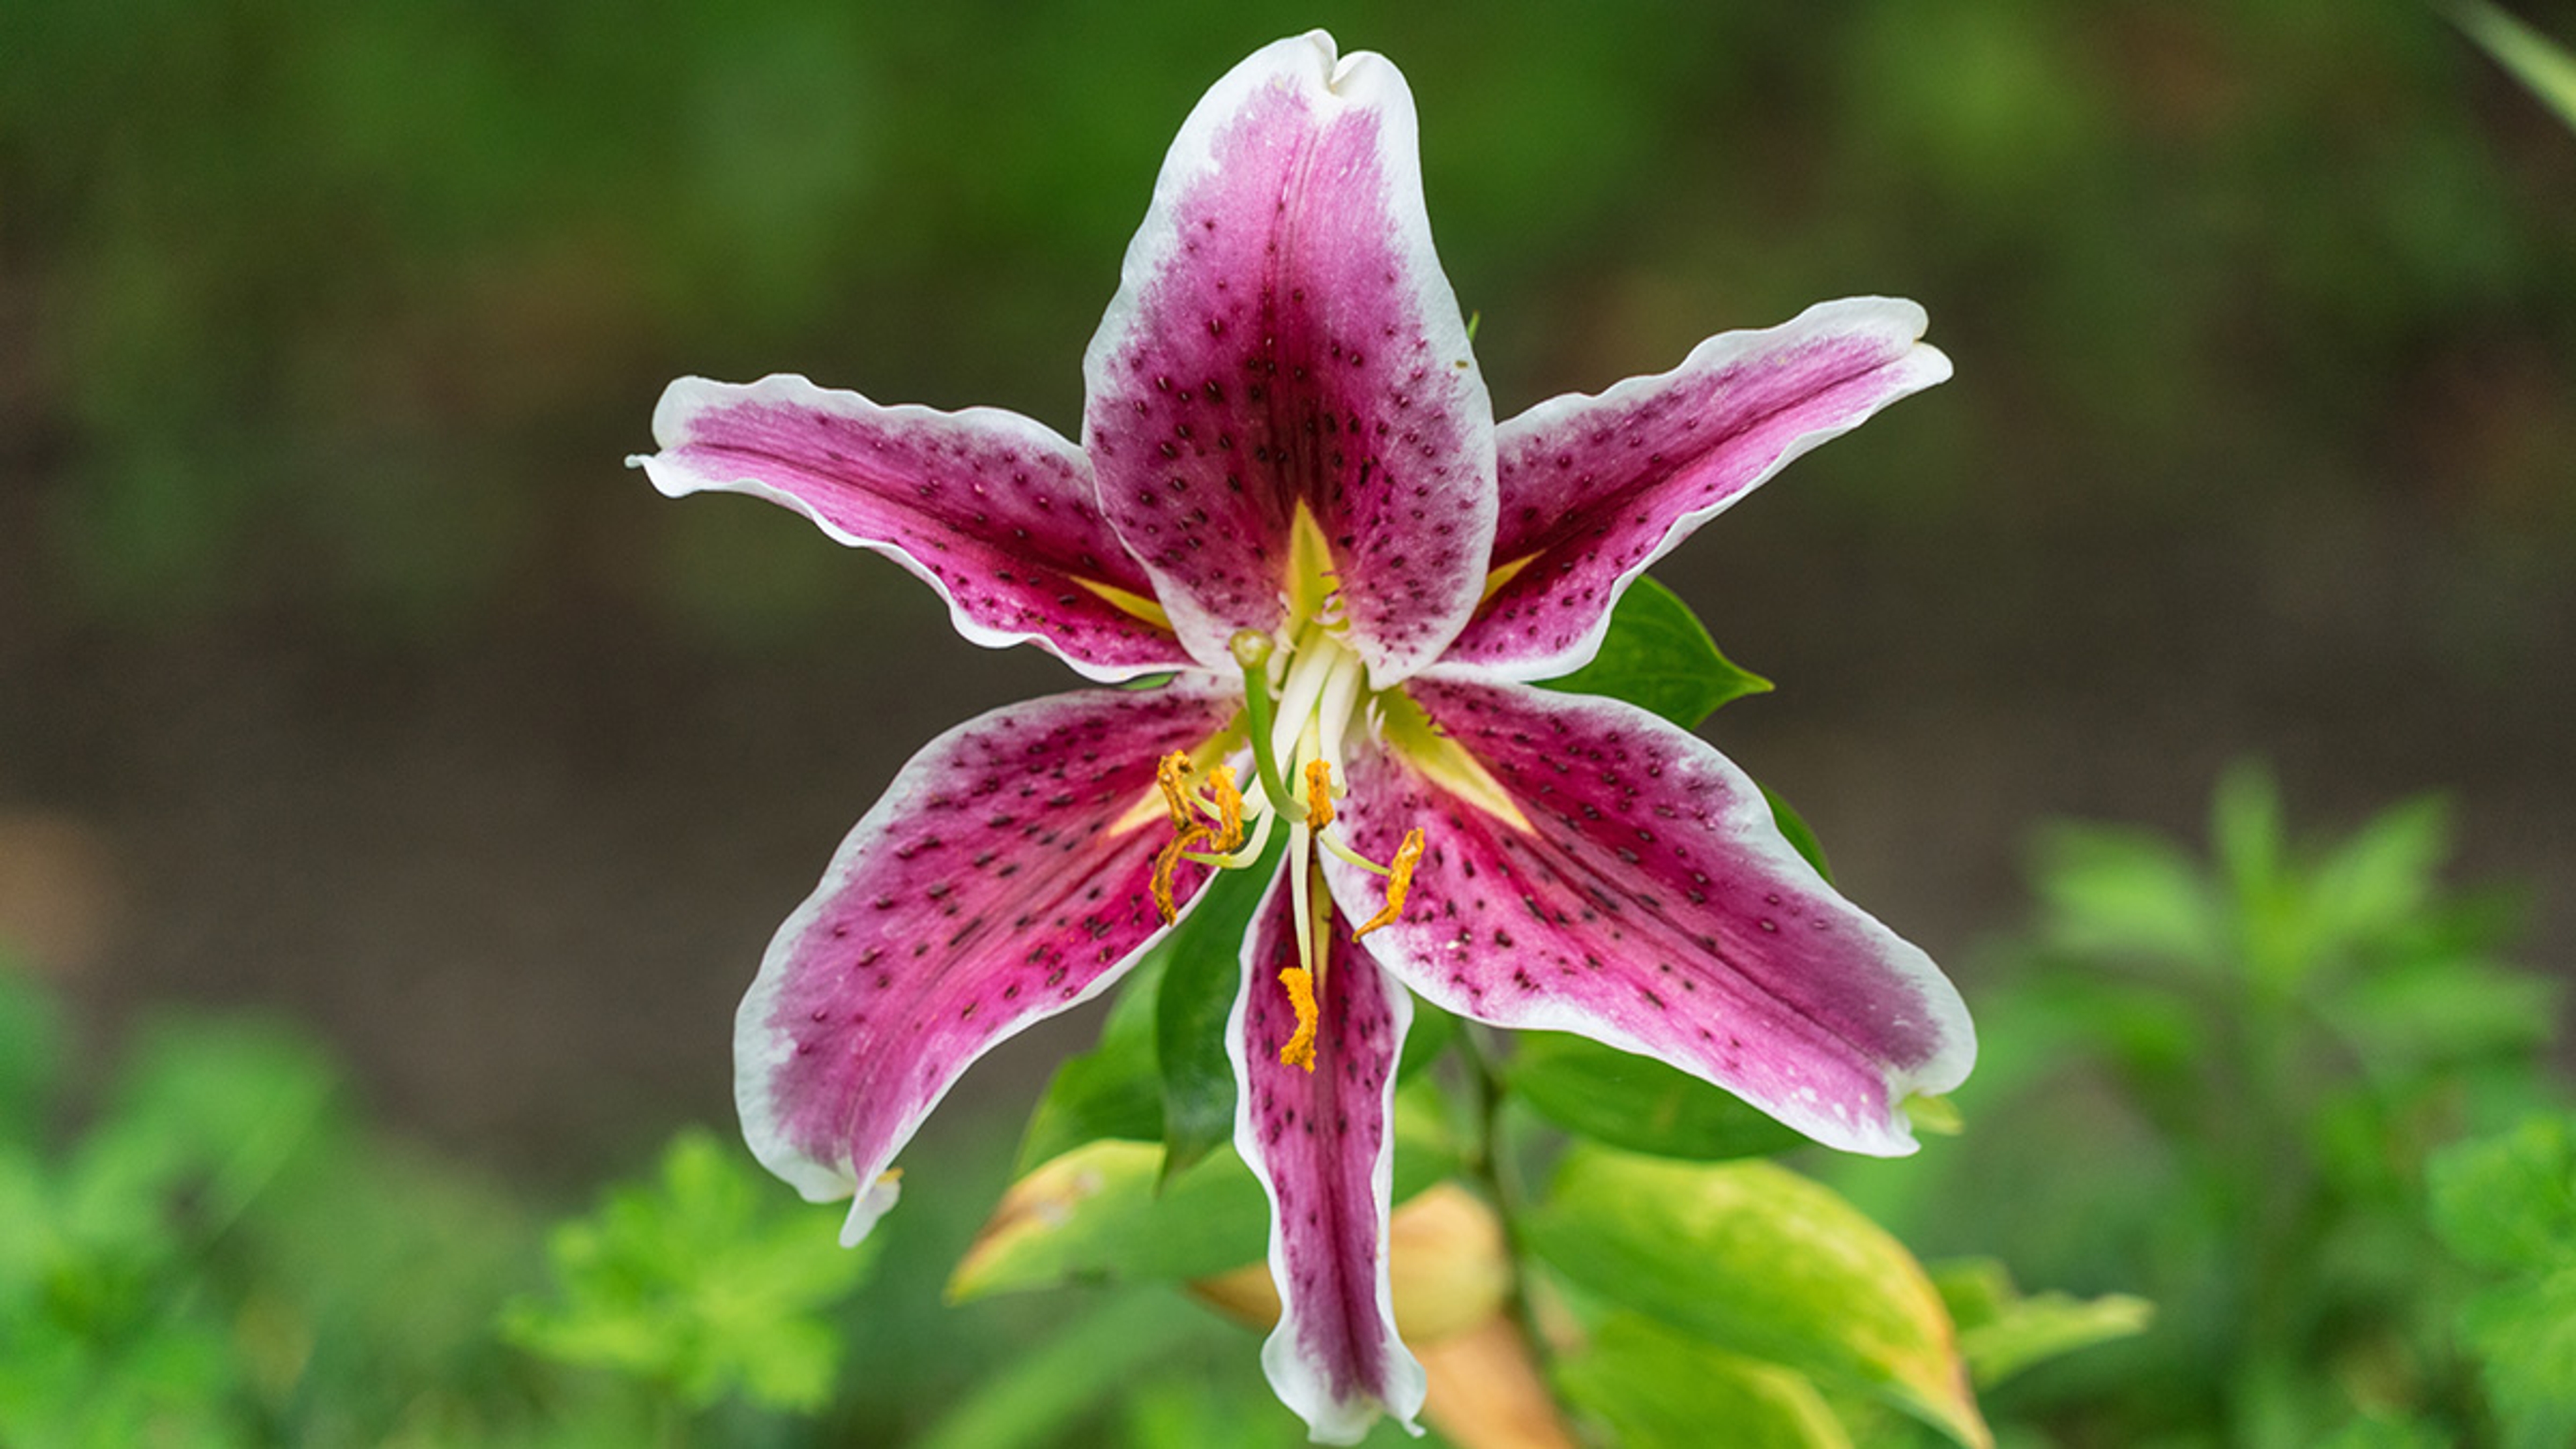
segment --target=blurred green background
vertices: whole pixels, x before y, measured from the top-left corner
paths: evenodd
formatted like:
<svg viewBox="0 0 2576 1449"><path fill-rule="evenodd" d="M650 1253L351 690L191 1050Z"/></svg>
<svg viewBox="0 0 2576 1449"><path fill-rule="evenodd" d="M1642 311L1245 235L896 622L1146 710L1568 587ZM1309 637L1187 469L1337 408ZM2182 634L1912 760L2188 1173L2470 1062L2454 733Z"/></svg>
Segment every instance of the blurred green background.
<svg viewBox="0 0 2576 1449"><path fill-rule="evenodd" d="M1815 822L1854 896L1946 958L2015 917L2025 827L2062 813L2191 826L2219 763L2258 753L2328 826L2429 786L2455 791L2469 867L2533 884L2536 959L2565 962L2576 927L2576 138L2428 7L2390 0L1770 4L1071 6L433 0L18 0L0 20L0 920L98 1028L153 1000L275 1005L326 1029L391 1120L452 1151L561 1184L634 1160L676 1121L726 1118L729 1013L770 931L909 751L968 712L1070 682L1041 656L973 650L910 579L747 500L662 501L625 469L668 377L796 371L888 401L1005 405L1075 428L1081 355L1172 130L1204 86L1255 45L1315 23L1398 61L1417 90L1433 223L1502 411L1673 364L1699 337L1861 291L1921 299L1958 379L1806 460L1658 570L1779 694L1729 711L1716 740ZM1082 1026L1006 1050L967 1091L1015 1103Z"/></svg>
<svg viewBox="0 0 2576 1449"><path fill-rule="evenodd" d="M1256 45L1317 23L1399 62L1417 89L1432 220L1501 410L1669 366L1702 336L1861 291L1921 299L1958 379L1808 458L1657 570L1778 693L1730 706L1710 735L1818 827L1847 890L1959 972L1993 1047L1960 1152L1847 1183L1919 1247L2007 1255L2037 1283L2150 1292L2177 1330L2021 1399L2067 1423L2233 1426L2167 1442L2300 1443L2355 1404L2463 1410L2459 1368L2412 1369L2448 1331L2420 1168L2507 1062L2515 1108L2534 1096L2550 993L2480 965L2506 932L2428 884L2454 835L2464 876L2520 884L2526 960L2563 975L2576 933L2576 136L2426 5L2377 0L1356 6L479 0L22 0L0 7L0 954L39 983L0 996L0 1300L43 1275L42 1313L14 1318L0 1411L86 1413L99 1385L161 1384L136 1425L228 1404L204 1442L500 1442L504 1425L592 1423L605 1443L665 1435L711 1373L810 1371L798 1293L848 1273L781 1189L699 1137L555 1249L572 1307L512 1310L520 1343L618 1330L627 1293L693 1295L709 1340L593 1343L661 1395L619 1399L500 1351L492 1312L538 1278L538 1224L694 1121L729 1130L729 1016L768 935L907 754L967 713L1071 682L1042 656L967 647L912 580L745 499L664 502L628 469L667 378L793 370L888 401L1004 405L1074 429L1081 355L1173 129L1207 83ZM1017 1118L1088 1015L997 1052L940 1118L846 1358L841 1431L916 1431L984 1370L1089 1382L1098 1365L1014 1355L1049 1326L1159 1354L1204 1323L1132 1300L929 1305L1002 1178ZM1136 1442L1238 1442L1281 1426L1235 1337L1129 1410ZM2224 796L2210 871L2121 834L2046 837L2035 928L2024 874L2038 821L2084 815L2194 838L2222 763L2269 758L2304 835L2361 841L2302 876L2267 785ZM2288 920L2328 963L2264 1008L2377 1042L2356 1058L2202 1000L2207 941L2278 942ZM2143 984L2108 967L2176 932L2194 947ZM206 1022L240 1006L287 1016L324 1041ZM795 1442L776 1420L716 1418L712 1442ZM2290 1084L2248 1098L2228 1051L2280 1041L2249 1060ZM2306 1308L2243 1325L2243 1281ZM2525 16L2567 39L2576 11L2530 3ZM2070 1141L2116 1168L2063 1172Z"/></svg>

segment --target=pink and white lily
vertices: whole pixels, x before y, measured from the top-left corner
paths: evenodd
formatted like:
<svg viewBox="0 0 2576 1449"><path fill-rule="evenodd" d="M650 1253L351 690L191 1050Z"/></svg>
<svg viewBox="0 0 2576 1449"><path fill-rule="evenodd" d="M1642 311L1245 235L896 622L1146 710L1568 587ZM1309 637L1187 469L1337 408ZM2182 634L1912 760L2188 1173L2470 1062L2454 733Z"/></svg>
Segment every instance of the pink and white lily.
<svg viewBox="0 0 2576 1449"><path fill-rule="evenodd" d="M1784 840L1753 782L1699 738L1626 703L1531 688L1592 658L1620 594L1651 563L1801 453L1950 372L1915 304L1871 297L1821 305L1777 328L1712 337L1670 372L1544 403L1498 426L1427 226L1410 93L1392 64L1314 33L1264 47L1219 81L1181 127L1090 351L1082 445L1011 412L887 406L784 375L741 386L680 379L656 408L657 454L638 460L665 494L739 490L798 509L838 541L886 554L939 589L961 634L985 646L1030 641L1103 684L1170 674L1157 686L1080 690L990 712L937 738L904 768L773 941L737 1018L737 1100L754 1153L812 1201L854 1197L843 1239L856 1243L894 1201L893 1159L963 1070L1001 1039L1103 992L1191 906L1214 871L1250 865L1279 831L1288 842L1246 942L1227 1044L1240 1083L1236 1144L1275 1206L1269 1256L1285 1310L1262 1355L1274 1388L1324 1442L1354 1441L1383 1410L1412 1427L1425 1377L1392 1325L1387 1260L1393 1073L1416 996L1485 1024L1570 1031L1656 1057L1729 1089L1830 1146L1883 1155L1912 1150L1904 1099L1957 1085L1975 1054L1962 1001L1924 954L1838 895Z"/></svg>

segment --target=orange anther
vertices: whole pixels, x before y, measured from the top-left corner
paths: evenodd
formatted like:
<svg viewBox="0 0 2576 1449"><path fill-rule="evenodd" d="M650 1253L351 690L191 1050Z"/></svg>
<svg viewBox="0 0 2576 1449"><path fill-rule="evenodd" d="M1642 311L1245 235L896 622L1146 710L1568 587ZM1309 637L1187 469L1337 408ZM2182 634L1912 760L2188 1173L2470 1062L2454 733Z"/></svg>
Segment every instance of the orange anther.
<svg viewBox="0 0 2576 1449"><path fill-rule="evenodd" d="M1175 832L1185 832L1195 823L1189 804L1188 783L1192 770L1190 758L1186 752L1174 751L1157 761L1157 783L1166 803Z"/></svg>
<svg viewBox="0 0 2576 1449"><path fill-rule="evenodd" d="M1315 1069L1315 1046L1318 1032L1319 1016L1311 973L1302 967L1291 967L1281 972L1278 979L1287 990L1297 1018L1295 1033L1280 1049L1279 1059L1282 1064L1297 1066L1311 1074Z"/></svg>
<svg viewBox="0 0 2576 1449"><path fill-rule="evenodd" d="M1211 848L1219 852L1232 851L1241 845L1244 837L1243 816L1244 802L1235 781L1234 771L1229 766L1219 765L1211 769L1208 776L1219 818Z"/></svg>
<svg viewBox="0 0 2576 1449"><path fill-rule="evenodd" d="M1335 819L1336 813L1331 801L1331 766L1325 761L1317 758L1306 765L1307 826L1310 831L1321 831Z"/></svg>
<svg viewBox="0 0 2576 1449"><path fill-rule="evenodd" d="M1423 828L1417 827L1408 831L1390 864L1384 905L1381 910L1353 931L1354 942L1371 931L1393 923L1399 918L1416 868L1424 851L1426 838Z"/></svg>
<svg viewBox="0 0 2576 1449"><path fill-rule="evenodd" d="M1178 832L1156 858L1151 877L1151 890L1161 921L1167 925L1177 920L1177 907L1175 899L1174 874L1185 853L1196 843L1210 838L1210 831L1203 825L1192 823Z"/></svg>

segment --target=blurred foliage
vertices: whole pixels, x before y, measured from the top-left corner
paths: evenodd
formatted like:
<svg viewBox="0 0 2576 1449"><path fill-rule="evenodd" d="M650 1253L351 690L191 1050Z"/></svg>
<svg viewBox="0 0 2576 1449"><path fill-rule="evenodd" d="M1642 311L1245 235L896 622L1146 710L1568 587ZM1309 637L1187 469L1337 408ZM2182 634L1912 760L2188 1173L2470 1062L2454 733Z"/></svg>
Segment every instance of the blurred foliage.
<svg viewBox="0 0 2576 1449"><path fill-rule="evenodd" d="M2038 859L2039 925L2006 953L2004 984L1980 994L1981 1067L1958 1096L1972 1130L1913 1173L1841 1163L1831 1175L1910 1239L1934 1250L1992 1254L2042 1281L2143 1293L2157 1305L2154 1331L2114 1347L2034 1371L2004 1388L1994 1405L2076 1442L2243 1446L2248 1449L2345 1443L2523 1444L2497 1427L2518 1412L2504 1384L2541 1349L2505 1353L2506 1336L2453 1333L2470 1281L2435 1231L2426 1165L2444 1144L2503 1127L2562 1094L2545 1058L2559 987L2497 958L2515 915L2497 896L2448 892L2438 878L2450 848L2447 813L2433 800L2396 807L2330 844L2294 843L2270 778L2247 768L2217 791L2206 859L2142 832L2070 826L2046 836ZM2499 1389L2492 1408L2477 1386L2482 1358ZM2571 1377L2511 1379L2565 1393Z"/></svg>
<svg viewBox="0 0 2576 1449"><path fill-rule="evenodd" d="M669 1146L656 1184L615 1188L594 1217L560 1225L550 1239L549 1254L563 1301L518 1300L504 1314L506 1335L523 1346L564 1362L601 1366L646 1379L701 1410L736 1392L764 1406L812 1413L829 1402L840 1346L836 1333L814 1314L846 1297L864 1277L878 1245L844 1250L827 1216L795 1208L753 1164L703 1130L692 1130Z"/></svg>
<svg viewBox="0 0 2576 1449"><path fill-rule="evenodd" d="M2500 8L2483 0L2457 0L2449 7L2463 30L2569 125L2576 128L2576 55Z"/></svg>
<svg viewBox="0 0 2576 1449"><path fill-rule="evenodd" d="M545 1421L538 1388L488 1335L488 1305L524 1272L530 1226L521 1209L475 1179L370 1140L351 1123L336 1071L299 1034L257 1023L168 1022L141 1035L78 1135L58 1137L50 1074L34 1070L9 1081L8 1132L0 1140L0 1441L30 1445L526 1442ZM20 1062L63 1058L60 1020L22 978L0 974L0 1015L10 1036L43 1045ZM606 1422L588 1442L616 1441Z"/></svg>
<svg viewBox="0 0 2576 1449"><path fill-rule="evenodd" d="M2576 147L2431 8L2404 2L1857 5L1497 2L1396 12L1355 3L1079 12L982 0L928 8L865 0L487 6L440 0L23 0L0 15L0 306L17 354L0 374L0 450L36 486L48 562L87 611L134 617L287 603L351 629L436 630L569 586L651 597L742 634L793 629L831 598L836 566L790 520L729 508L666 523L614 460L644 445L651 397L668 375L797 369L892 400L1003 403L1073 427L1080 355L1175 124L1202 86L1256 44L1316 23L1398 60L1418 88L1433 218L1503 406L1669 364L1708 331L1776 322L1815 298L1872 290L1921 297L1968 381L1940 409L1895 421L1904 455L1826 450L1803 489L1859 527L2216 516L2261 530L2328 481L2354 498L2504 536L2576 527L2564 461L2576 443Z"/></svg>
<svg viewBox="0 0 2576 1449"><path fill-rule="evenodd" d="M2451 1252L2480 1271L2488 1284L2461 1307L2458 1324L2469 1345L2482 1358L2489 1392L2514 1449L2539 1449L2576 1440L2576 1117L2535 1116L2506 1133L2448 1148L2430 1164L2435 1227Z"/></svg>

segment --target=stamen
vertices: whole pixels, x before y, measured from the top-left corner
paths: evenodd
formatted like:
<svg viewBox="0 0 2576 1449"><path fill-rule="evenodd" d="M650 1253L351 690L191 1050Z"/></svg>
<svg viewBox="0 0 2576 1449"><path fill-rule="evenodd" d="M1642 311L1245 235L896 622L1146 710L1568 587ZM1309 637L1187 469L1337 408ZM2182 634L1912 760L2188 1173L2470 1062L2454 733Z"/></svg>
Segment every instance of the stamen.
<svg viewBox="0 0 2576 1449"><path fill-rule="evenodd" d="M1150 886L1160 919L1167 926L1178 920L1173 877L1178 865L1193 845L1211 837L1212 832L1204 825L1193 822L1178 832L1157 857L1152 872Z"/></svg>
<svg viewBox="0 0 2576 1449"><path fill-rule="evenodd" d="M1187 793L1189 779L1193 768L1187 752L1175 751L1158 760L1156 773L1158 786L1168 808L1173 829L1177 832L1185 831L1195 824Z"/></svg>
<svg viewBox="0 0 2576 1449"><path fill-rule="evenodd" d="M1371 931L1393 923L1399 918L1416 868L1425 849L1425 831L1416 826L1408 831L1390 865L1384 906L1380 911L1353 931L1354 942Z"/></svg>
<svg viewBox="0 0 2576 1449"><path fill-rule="evenodd" d="M1323 759L1309 760L1305 770L1307 810L1306 823L1309 831L1322 832L1335 818L1336 813L1332 803L1331 765Z"/></svg>
<svg viewBox="0 0 2576 1449"><path fill-rule="evenodd" d="M1251 864L1259 859L1268 844L1272 827L1278 816L1273 812L1260 815L1252 825L1249 838L1237 850L1220 854L1190 853L1183 857L1217 869L1237 869Z"/></svg>
<svg viewBox="0 0 2576 1449"><path fill-rule="evenodd" d="M1295 1033L1280 1049L1279 1060L1282 1064L1297 1066L1311 1074L1315 1069L1315 1047L1319 1024L1319 1015L1310 972L1302 967L1290 967L1281 972L1278 979L1287 990L1297 1018Z"/></svg>
<svg viewBox="0 0 2576 1449"><path fill-rule="evenodd" d="M1378 863L1361 855L1333 835L1316 836L1317 843L1337 858L1349 864L1380 876L1390 875L1389 867Z"/></svg>
<svg viewBox="0 0 2576 1449"><path fill-rule="evenodd" d="M1218 818L1218 824L1213 834L1212 849L1221 852L1232 851L1244 841L1244 800L1236 784L1234 772L1230 766L1218 765L1211 769L1208 776Z"/></svg>

